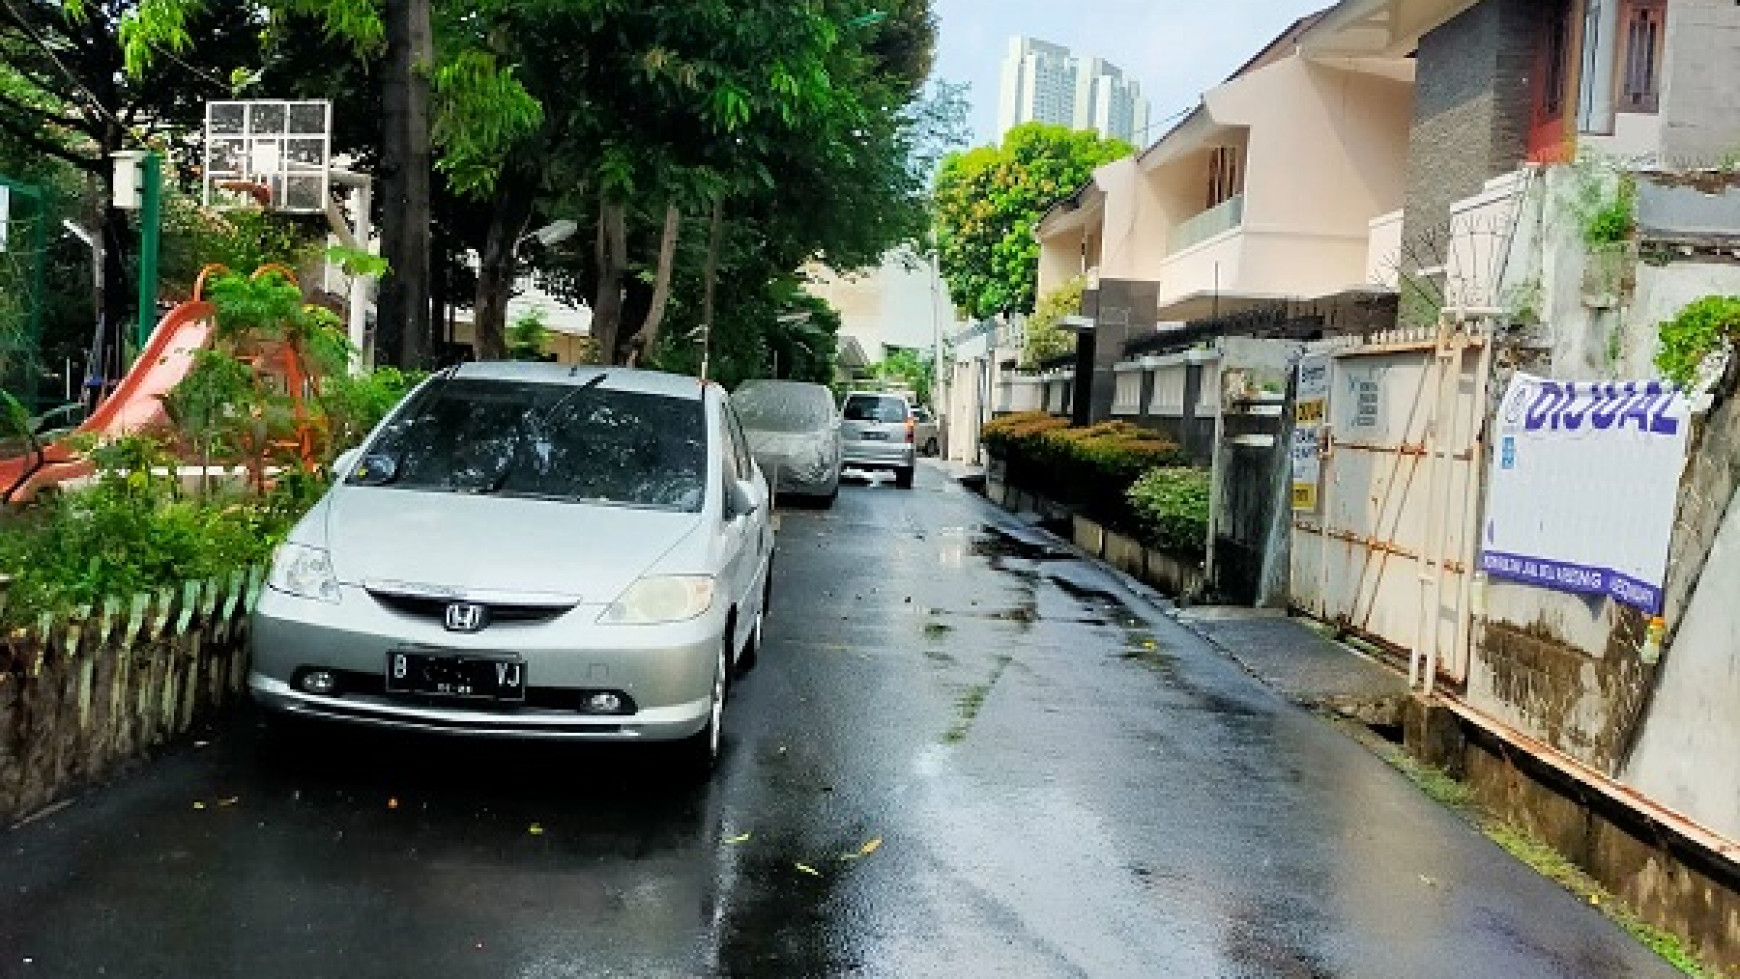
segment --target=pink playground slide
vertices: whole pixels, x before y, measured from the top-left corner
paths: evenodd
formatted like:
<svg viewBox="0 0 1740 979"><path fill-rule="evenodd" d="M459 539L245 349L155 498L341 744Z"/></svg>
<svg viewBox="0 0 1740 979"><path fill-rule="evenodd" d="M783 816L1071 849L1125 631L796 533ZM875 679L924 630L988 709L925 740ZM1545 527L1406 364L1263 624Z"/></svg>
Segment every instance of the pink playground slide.
<svg viewBox="0 0 1740 979"><path fill-rule="evenodd" d="M168 422L162 400L191 369L195 351L205 346L211 338L213 309L207 301L193 301L179 305L166 314L153 333L141 357L106 400L79 428L76 434L115 437L148 429ZM0 494L7 495L0 502L26 502L43 487L90 474L92 466L62 441L47 445L41 466L33 455L0 459Z"/></svg>

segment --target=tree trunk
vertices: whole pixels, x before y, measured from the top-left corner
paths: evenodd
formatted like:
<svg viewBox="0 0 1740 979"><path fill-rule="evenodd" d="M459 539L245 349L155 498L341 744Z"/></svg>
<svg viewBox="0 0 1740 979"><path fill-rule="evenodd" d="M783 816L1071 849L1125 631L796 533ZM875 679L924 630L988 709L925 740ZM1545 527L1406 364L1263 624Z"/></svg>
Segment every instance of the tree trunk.
<svg viewBox="0 0 1740 979"><path fill-rule="evenodd" d="M507 307L518 272L516 245L529 224L535 202L535 181L522 179L510 170L498 182L491 208L491 218L484 246L481 250L474 314L474 323L478 358L486 360L498 360L507 357Z"/></svg>
<svg viewBox="0 0 1740 979"><path fill-rule="evenodd" d="M382 253L391 267L380 288L376 330L377 361L417 369L428 367L432 350L430 287L431 186L430 86L433 50L429 0L386 0L384 9L387 43L383 97L383 132L381 165Z"/></svg>
<svg viewBox="0 0 1740 979"><path fill-rule="evenodd" d="M652 297L645 319L632 340L628 364L637 364L655 344L670 298L675 252L681 225L681 216L676 204L668 204L661 236Z"/></svg>
<svg viewBox="0 0 1740 979"><path fill-rule="evenodd" d="M601 204L596 253L599 279L595 302L592 329L601 362L605 364L622 364L618 341L623 309L623 292L627 268L626 205L603 200Z"/></svg>

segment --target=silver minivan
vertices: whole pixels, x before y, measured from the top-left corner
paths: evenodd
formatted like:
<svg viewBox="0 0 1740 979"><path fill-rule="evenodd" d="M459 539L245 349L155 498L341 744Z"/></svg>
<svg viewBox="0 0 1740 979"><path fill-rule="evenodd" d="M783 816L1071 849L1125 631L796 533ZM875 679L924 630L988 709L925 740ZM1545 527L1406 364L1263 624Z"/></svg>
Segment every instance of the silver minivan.
<svg viewBox="0 0 1740 979"><path fill-rule="evenodd" d="M752 664L760 646L773 547L770 494L722 388L690 378L631 370L516 363L471 363L437 374L414 391L360 448L340 459L333 488L295 527L273 564L252 622L250 692L270 711L302 718L476 737L682 742L693 760L706 767L716 757L728 678Z"/></svg>
<svg viewBox="0 0 1740 979"><path fill-rule="evenodd" d="M842 432L844 465L850 468L893 471L897 487L908 489L912 488L917 459L916 420L905 396L878 392L854 392L847 397L842 410Z"/></svg>

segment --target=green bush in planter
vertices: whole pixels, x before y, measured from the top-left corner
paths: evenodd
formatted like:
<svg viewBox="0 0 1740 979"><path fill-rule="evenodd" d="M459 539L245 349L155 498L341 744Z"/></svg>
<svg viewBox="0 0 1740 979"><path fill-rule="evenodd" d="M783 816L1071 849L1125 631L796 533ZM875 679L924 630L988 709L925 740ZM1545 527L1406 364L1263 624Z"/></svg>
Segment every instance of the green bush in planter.
<svg viewBox="0 0 1740 979"><path fill-rule="evenodd" d="M1143 529L1148 543L1159 548L1200 553L1206 549L1211 500L1211 479L1208 470L1188 467L1153 468L1137 480L1128 490L1128 501Z"/></svg>
<svg viewBox="0 0 1740 979"><path fill-rule="evenodd" d="M1009 483L1061 503L1072 505L1091 517L1118 530L1136 530L1140 527L1126 500L1127 489L1142 474L1153 468L1183 464L1184 458L1176 444L1128 422L1105 422L1082 428L1072 428L1065 420L1035 412L1006 416L987 424L982 436L989 453L1006 464Z"/></svg>

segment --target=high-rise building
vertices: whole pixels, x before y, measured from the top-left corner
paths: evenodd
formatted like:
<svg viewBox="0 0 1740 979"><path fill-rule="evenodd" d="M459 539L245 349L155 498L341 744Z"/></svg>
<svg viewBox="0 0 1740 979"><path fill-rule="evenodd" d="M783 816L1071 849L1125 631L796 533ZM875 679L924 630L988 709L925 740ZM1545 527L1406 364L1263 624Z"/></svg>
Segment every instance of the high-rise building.
<svg viewBox="0 0 1740 979"><path fill-rule="evenodd" d="M1121 69L1099 58L1077 58L1065 47L1026 37L1014 37L1003 63L999 124L1001 134L1022 123L1037 121L1098 131L1099 135L1138 144L1147 141L1148 101L1142 97L1139 84L1126 78Z"/></svg>

